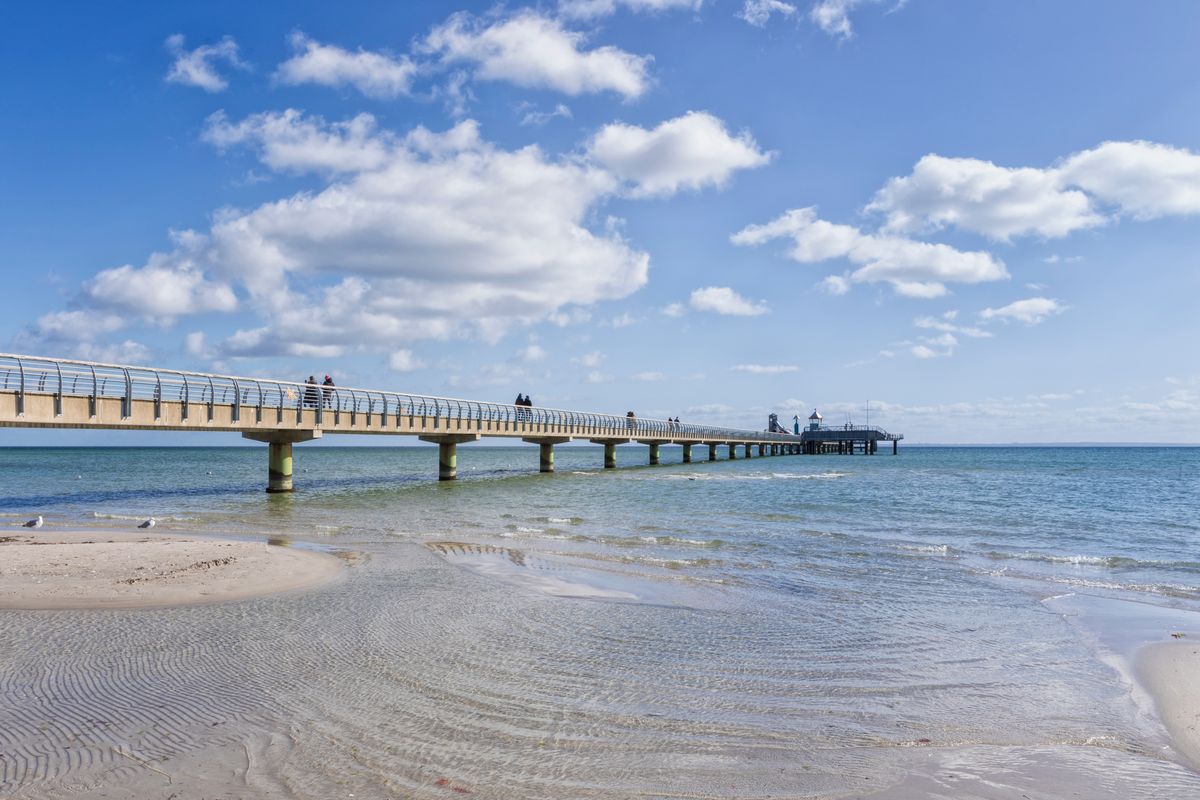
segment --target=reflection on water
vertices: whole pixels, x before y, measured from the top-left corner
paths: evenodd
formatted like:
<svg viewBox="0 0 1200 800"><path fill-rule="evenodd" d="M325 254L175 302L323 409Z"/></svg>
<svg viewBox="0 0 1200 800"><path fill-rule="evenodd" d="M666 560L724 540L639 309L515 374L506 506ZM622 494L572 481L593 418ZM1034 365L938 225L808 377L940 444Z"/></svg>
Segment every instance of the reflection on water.
<svg viewBox="0 0 1200 800"><path fill-rule="evenodd" d="M181 785L198 795L579 797L1016 796L1068 797L1085 784L1099 797L1186 798L1200 794L1200 777L1171 761L1162 732L1131 700L1129 687L1072 620L1040 601L1074 580L1112 598L1134 596L1187 613L1200 573L1185 555L1198 532L1192 517L1200 460L1188 450L910 450L899 457L792 457L617 471L597 471L600 449L560 447L557 475L536 475L536 449L463 449L458 486L437 485L430 449L365 451L297 447L300 491L283 502L258 491L266 468L260 450L189 450L196 486L160 487L162 451L0 452L6 511L27 513L26 492L53 524L121 526L154 514L165 529L266 536L273 545L330 546L355 555L348 580L313 592L188 610L0 613L0 794L142 796ZM85 476L56 494L57 457ZM621 449L629 463L645 450Z"/></svg>

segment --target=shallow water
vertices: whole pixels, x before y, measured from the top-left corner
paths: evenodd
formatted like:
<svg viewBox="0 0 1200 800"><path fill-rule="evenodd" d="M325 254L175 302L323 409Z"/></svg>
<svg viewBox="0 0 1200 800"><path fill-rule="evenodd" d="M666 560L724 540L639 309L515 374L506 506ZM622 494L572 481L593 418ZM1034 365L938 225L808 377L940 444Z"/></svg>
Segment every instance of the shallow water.
<svg viewBox="0 0 1200 800"><path fill-rule="evenodd" d="M0 450L0 521L45 514L48 526L128 527L153 514L164 529L274 537L366 553L344 583L315 592L209 607L117 612L0 612L0 795L166 796L181 785L234 796L558 797L977 796L1071 796L1065 789L1102 770L1094 796L1178 798L1200 796L1200 777L1178 765L1163 732L1103 644L1104 613L1082 617L1046 598L1085 595L1172 609L1186 618L1200 608L1200 528L1191 512L1200 496L1200 450L1165 448L909 448L899 456L796 456L604 471L599 447L558 447L556 475L537 475L537 448L459 448L460 482L437 484L434 448L361 449L298 446L295 495L265 496L265 449ZM645 458L645 448L619 448L623 466ZM1148 616L1144 640L1166 636ZM679 449L664 448L664 462L679 461Z"/></svg>

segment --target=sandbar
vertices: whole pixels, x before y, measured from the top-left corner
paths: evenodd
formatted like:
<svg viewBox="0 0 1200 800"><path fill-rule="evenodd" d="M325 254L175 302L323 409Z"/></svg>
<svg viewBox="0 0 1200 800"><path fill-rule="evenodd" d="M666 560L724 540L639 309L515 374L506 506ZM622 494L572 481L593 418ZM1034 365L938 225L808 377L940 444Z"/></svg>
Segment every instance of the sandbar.
<svg viewBox="0 0 1200 800"><path fill-rule="evenodd" d="M1173 746L1183 759L1194 769L1200 770L1200 641L1179 641L1155 643L1142 648L1136 660L1138 677L1154 699L1158 714L1171 736Z"/></svg>
<svg viewBox="0 0 1200 800"><path fill-rule="evenodd" d="M217 603L315 587L337 580L344 571L344 562L333 555L259 542L185 536L102 531L37 531L0 534L0 609L53 609L142 608Z"/></svg>

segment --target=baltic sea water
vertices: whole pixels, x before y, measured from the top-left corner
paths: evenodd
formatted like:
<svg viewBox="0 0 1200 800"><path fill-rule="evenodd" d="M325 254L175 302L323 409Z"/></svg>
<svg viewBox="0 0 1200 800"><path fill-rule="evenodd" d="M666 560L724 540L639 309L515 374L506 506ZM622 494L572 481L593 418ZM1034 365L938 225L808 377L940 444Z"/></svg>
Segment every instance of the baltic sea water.
<svg viewBox="0 0 1200 800"><path fill-rule="evenodd" d="M443 796L458 789L490 797L858 797L884 791L904 775L922 774L939 787L957 772L957 796L987 796L987 785L1046 787L1103 771L1105 797L1200 797L1200 778L1178 763L1160 726L1119 667L1098 622L1070 612L1075 597L1144 608L1142 640L1164 637L1154 615L1200 611L1200 448L901 448L901 456L788 456L707 462L707 448L694 447L695 464L680 464L679 448L663 448L663 466L644 468L645 447L618 448L622 469L604 471L599 447L557 447L555 475L538 475L536 447L459 447L459 482L438 484L435 448L355 448L297 445L295 494L267 496L263 448L0 449L0 519L12 524L41 513L52 528L127 528L152 515L164 530L248 537L360 553L345 582L311 593L215 606L134 611L0 612L0 790L49 797L65 786L128 786L133 797L156 778L138 764L242 763L231 789L200 767L195 780L252 796Z"/></svg>

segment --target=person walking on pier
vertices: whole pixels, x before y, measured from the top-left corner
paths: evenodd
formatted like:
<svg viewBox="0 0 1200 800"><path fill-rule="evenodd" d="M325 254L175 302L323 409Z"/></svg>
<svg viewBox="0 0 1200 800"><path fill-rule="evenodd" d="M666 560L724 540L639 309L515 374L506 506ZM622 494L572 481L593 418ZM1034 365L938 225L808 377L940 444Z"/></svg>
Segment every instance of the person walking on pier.
<svg viewBox="0 0 1200 800"><path fill-rule="evenodd" d="M305 382L306 386L304 393L304 405L310 407L317 407L318 403L318 394L317 383L314 376L310 375Z"/></svg>
<svg viewBox="0 0 1200 800"><path fill-rule="evenodd" d="M322 386L322 395L324 408L332 408L332 401L334 382L329 374L326 374Z"/></svg>

